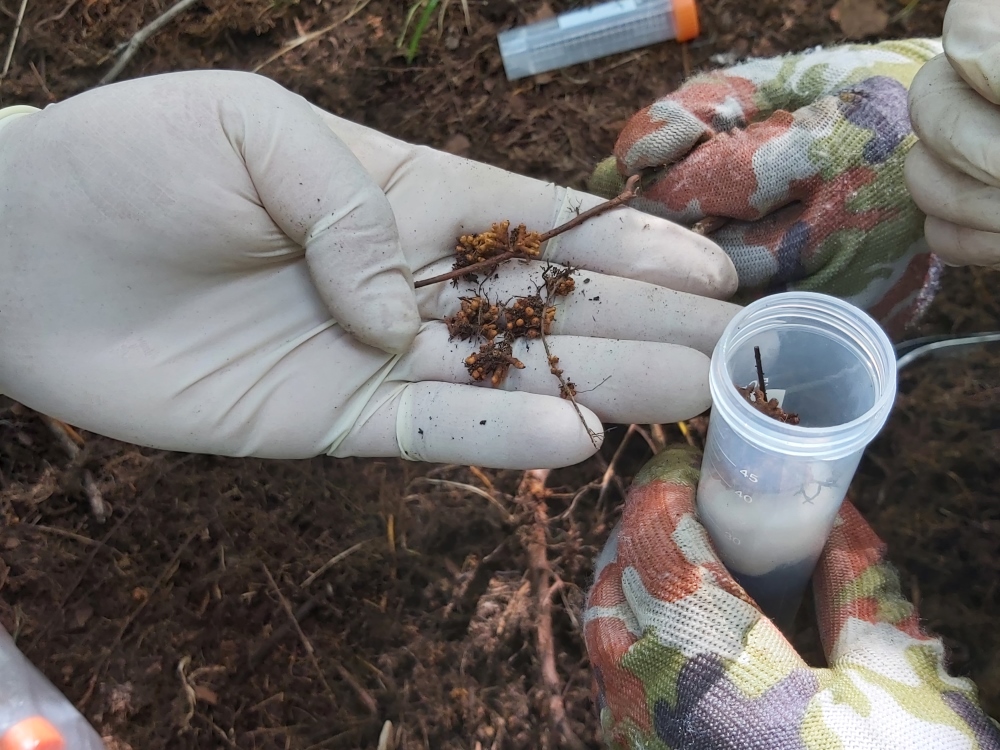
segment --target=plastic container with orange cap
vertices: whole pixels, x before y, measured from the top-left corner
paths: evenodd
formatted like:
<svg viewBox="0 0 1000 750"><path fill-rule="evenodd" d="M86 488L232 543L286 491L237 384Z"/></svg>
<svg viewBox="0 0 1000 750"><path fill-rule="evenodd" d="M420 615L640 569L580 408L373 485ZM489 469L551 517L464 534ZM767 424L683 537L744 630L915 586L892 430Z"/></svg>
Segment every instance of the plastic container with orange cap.
<svg viewBox="0 0 1000 750"><path fill-rule="evenodd" d="M106 750L100 737L66 697L61 694L18 650L12 638L0 626L0 750Z"/></svg>
<svg viewBox="0 0 1000 750"><path fill-rule="evenodd" d="M697 37L700 32L696 0L613 0L596 5L571 11L538 22L501 32L497 38L507 78L513 80L628 51L670 40L687 41Z"/></svg>

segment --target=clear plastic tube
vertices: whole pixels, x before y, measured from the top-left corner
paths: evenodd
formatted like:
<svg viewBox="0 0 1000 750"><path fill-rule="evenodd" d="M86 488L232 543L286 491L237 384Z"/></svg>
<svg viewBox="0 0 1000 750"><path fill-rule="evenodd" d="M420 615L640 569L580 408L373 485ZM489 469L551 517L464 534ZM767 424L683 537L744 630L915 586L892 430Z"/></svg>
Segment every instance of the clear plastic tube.
<svg viewBox="0 0 1000 750"><path fill-rule="evenodd" d="M106 750L103 741L68 699L63 696L19 651L13 639L0 626L0 750Z"/></svg>
<svg viewBox="0 0 1000 750"><path fill-rule="evenodd" d="M571 11L529 25L508 30L497 35L500 51L508 79L513 80L674 39L684 41L698 36L699 30L695 0L613 0L590 7Z"/></svg>
<svg viewBox="0 0 1000 750"><path fill-rule="evenodd" d="M730 323L713 352L709 379L713 404L697 497L698 513L727 568L779 627L789 628L866 446L884 426L895 399L897 366L893 345L877 323L863 311L839 299L814 293L793 292L770 296L747 306ZM757 383L754 347L759 346L768 398L778 398L784 410L800 415L799 425L783 423L761 413L744 399L736 388Z"/></svg>

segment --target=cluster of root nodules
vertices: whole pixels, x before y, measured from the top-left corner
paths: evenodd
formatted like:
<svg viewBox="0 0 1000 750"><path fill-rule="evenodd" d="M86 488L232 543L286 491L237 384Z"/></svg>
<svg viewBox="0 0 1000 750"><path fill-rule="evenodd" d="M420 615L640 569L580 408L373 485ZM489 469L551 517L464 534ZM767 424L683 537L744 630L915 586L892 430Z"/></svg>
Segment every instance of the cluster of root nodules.
<svg viewBox="0 0 1000 750"><path fill-rule="evenodd" d="M489 299L485 293L460 299L460 309L455 315L445 319L451 339L479 342L479 349L465 358L464 362L471 378L477 382L487 381L496 388L504 381L511 367L523 370L524 364L513 355L513 344L518 339L543 339L549 333L556 314L556 308L550 303L554 298L568 295L574 290L573 269L551 266L543 273L543 285L533 294L515 298L507 303ZM553 374L561 378L562 370L557 371L553 363ZM576 395L574 388L567 391L564 396Z"/></svg>
<svg viewBox="0 0 1000 750"><path fill-rule="evenodd" d="M736 386L738 391L744 399L756 409L767 416L786 424L798 425L800 420L799 414L784 411L775 398L767 399L765 393L755 382L745 387Z"/></svg>
<svg viewBox="0 0 1000 750"><path fill-rule="evenodd" d="M475 235L464 235L458 238L453 269L458 270L483 263L507 255L514 257L539 258L542 239L541 233L527 230L523 224L511 229L509 220L504 220L493 224L490 230ZM471 273L461 278L474 283L478 281L476 274Z"/></svg>

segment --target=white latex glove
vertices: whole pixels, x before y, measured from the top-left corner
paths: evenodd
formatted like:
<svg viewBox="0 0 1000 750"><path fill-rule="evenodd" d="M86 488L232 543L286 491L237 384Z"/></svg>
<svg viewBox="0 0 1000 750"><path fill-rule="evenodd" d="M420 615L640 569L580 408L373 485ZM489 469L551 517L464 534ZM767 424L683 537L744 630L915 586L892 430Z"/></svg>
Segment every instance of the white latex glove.
<svg viewBox="0 0 1000 750"><path fill-rule="evenodd" d="M943 35L944 54L927 62L914 79L909 92L911 122L920 141L908 154L905 172L906 184L919 208L926 213L925 233L931 249L950 265L972 265L995 266L1000 264L1000 88L1000 4L992 0L951 0L945 15Z"/></svg>
<svg viewBox="0 0 1000 750"><path fill-rule="evenodd" d="M468 285L437 284L414 292L412 282L450 269L457 235L478 232L505 218L543 232L601 199L395 140L325 113L266 78L237 72L201 71L144 78L96 89L40 111L0 122L0 391L33 408L83 428L129 442L175 450L264 457L385 456L501 467L564 466L583 459L596 449L572 404L560 397L539 342L514 349L527 368L512 371L501 389L473 386L462 361L476 345L449 339L442 317L455 313ZM713 243L677 226L629 209L618 208L549 243L546 258L587 269L577 275L577 292L560 303L550 342L594 432L608 422L663 422L690 417L708 407L708 355L735 307L723 301L737 286L733 264ZM502 298L528 293L543 264L512 263L489 288Z"/></svg>

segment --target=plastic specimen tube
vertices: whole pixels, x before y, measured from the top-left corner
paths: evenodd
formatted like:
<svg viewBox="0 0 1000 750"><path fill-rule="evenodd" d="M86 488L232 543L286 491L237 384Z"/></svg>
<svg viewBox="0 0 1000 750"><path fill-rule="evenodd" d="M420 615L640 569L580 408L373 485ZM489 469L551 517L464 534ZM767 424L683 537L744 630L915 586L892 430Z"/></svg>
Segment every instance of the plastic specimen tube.
<svg viewBox="0 0 1000 750"><path fill-rule="evenodd" d="M0 626L0 750L106 750L100 737L70 702L22 655L11 637Z"/></svg>
<svg viewBox="0 0 1000 750"><path fill-rule="evenodd" d="M897 366L893 346L881 327L863 311L844 301L817 293L793 292L768 296L744 308L729 324L713 352L709 378L712 406L697 498L697 511L724 564L769 617L785 631L792 625L804 593L866 446L884 426L895 399ZM768 399L777 398L784 411L799 414L799 425L784 423L757 411L736 389L758 383L754 347L759 347Z"/></svg>
<svg viewBox="0 0 1000 750"><path fill-rule="evenodd" d="M589 7L570 11L535 23L505 31L497 36L507 78L513 80L670 40L686 41L697 37L700 31L695 0L613 0Z"/></svg>

